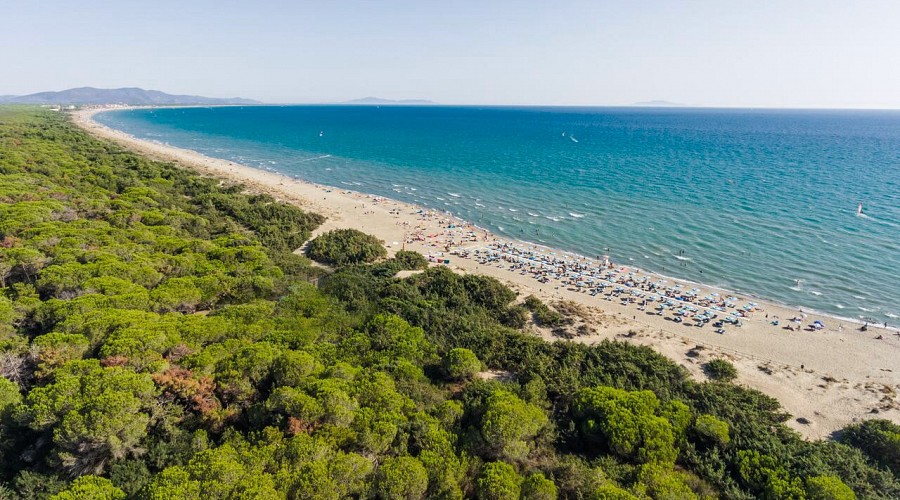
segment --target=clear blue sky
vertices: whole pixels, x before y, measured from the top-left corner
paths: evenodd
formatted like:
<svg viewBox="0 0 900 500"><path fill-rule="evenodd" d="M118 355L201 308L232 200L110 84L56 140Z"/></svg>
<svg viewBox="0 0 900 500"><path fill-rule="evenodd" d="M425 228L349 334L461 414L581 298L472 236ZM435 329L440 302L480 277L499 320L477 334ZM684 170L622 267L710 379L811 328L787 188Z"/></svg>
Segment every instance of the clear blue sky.
<svg viewBox="0 0 900 500"><path fill-rule="evenodd" d="M424 98L447 104L615 105L657 99L704 106L900 108L900 0L644 1L487 1L420 0L416 1L191 1L5 0L0 3L0 94L22 94L80 86L111 87L135 86L166 91L223 97L242 96L273 102L333 102L371 95L388 98Z"/></svg>

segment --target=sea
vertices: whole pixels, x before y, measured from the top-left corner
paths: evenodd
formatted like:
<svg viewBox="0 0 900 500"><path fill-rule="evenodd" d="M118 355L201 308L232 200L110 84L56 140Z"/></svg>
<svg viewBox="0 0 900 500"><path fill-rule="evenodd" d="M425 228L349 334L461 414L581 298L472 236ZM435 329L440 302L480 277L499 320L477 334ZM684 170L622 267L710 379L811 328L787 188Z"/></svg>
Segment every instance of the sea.
<svg viewBox="0 0 900 500"><path fill-rule="evenodd" d="M445 211L504 236L594 257L608 255L616 263L845 318L894 325L900 324L900 111L659 108L412 106L355 106L319 105L136 109L105 112L94 116L97 122L137 137L335 187L378 195Z"/></svg>

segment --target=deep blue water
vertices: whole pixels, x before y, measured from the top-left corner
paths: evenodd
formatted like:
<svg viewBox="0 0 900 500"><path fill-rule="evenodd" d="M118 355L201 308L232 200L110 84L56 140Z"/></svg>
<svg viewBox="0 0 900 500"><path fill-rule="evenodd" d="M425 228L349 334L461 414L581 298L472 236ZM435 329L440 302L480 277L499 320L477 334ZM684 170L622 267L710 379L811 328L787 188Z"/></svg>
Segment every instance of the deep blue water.
<svg viewBox="0 0 900 500"><path fill-rule="evenodd" d="M616 262L847 317L897 324L900 313L900 112L627 108L267 106L113 111L97 115L96 121L135 135L324 184L376 194L446 210L500 234L592 256L609 253ZM864 203L864 217L857 216L857 203Z"/></svg>

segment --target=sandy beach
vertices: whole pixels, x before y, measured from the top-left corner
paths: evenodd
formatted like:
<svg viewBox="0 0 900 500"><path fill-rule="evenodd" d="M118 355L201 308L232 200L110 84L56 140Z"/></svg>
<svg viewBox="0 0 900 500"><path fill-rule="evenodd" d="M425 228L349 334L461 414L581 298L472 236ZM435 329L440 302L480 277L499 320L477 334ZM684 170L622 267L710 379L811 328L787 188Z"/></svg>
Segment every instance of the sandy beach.
<svg viewBox="0 0 900 500"><path fill-rule="evenodd" d="M403 248L418 251L438 265L447 265L456 272L485 274L497 278L519 292L521 300L532 293L551 305L564 301L583 328L570 341L593 343L607 338L650 346L688 369L697 379L704 380L702 364L711 358L724 357L732 361L739 371L737 382L775 397L793 417L788 424L809 439L823 438L850 423L869 418L885 418L900 424L900 332L872 326L860 332L862 325L661 276L498 237L447 214L385 198L312 183L210 157L191 151L135 138L92 121L92 116L103 109L82 109L71 114L75 123L94 135L153 158L176 163L199 172L245 185L250 190L264 193L328 217L316 234L338 228L355 228L382 238L391 253ZM532 327L533 333L551 341L561 339L549 330ZM723 324L724 333L718 333L712 323L735 317L742 325ZM700 315L717 315L705 327L692 326ZM818 320L823 328L811 328Z"/></svg>

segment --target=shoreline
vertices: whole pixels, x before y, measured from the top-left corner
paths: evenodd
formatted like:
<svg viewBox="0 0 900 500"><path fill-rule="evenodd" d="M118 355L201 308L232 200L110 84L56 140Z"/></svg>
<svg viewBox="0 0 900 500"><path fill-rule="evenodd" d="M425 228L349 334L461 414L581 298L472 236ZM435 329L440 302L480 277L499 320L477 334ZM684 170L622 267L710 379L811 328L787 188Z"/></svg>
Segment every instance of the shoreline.
<svg viewBox="0 0 900 500"><path fill-rule="evenodd" d="M753 291L752 287L740 287L735 283L727 283L728 279L722 280L716 284L705 282L702 274L687 278L678 275L679 269L668 267L664 263L655 270L642 267L633 263L635 255L618 255L619 263L642 273L677 281L717 292L750 297L758 301L782 308L831 320L840 324L848 323L884 329L891 333L900 332L900 325L897 315L891 310L876 311L852 304L846 308L840 303L834 308L828 308L829 304L807 305L802 297L790 297L774 298L764 293ZM348 191L364 195L380 196L423 209L443 213L508 240L522 242L530 245L544 247L579 257L594 259L581 252L585 250L554 247L552 242L539 243L520 238L514 231L510 231L501 227L493 229L482 227L444 207L423 205L407 197L400 199L382 187L382 194L367 193L356 190L361 189L356 182L343 182L328 186L335 190ZM164 106L142 105L113 105L109 106L95 106L79 112L89 111L91 115L110 111L140 109L194 108L227 107L241 107L245 105L168 105ZM299 180L318 186L326 186L326 184L311 181L266 165L250 166L250 168L280 175L291 181ZM124 132L116 130L135 140L140 140L160 146L185 151L189 150L154 139L139 139ZM209 158L232 163L245 162L249 165L253 164L252 158L217 158L213 156ZM801 292L801 289L791 286L791 290ZM821 295L816 290L810 294ZM194 152L200 155L214 154Z"/></svg>
<svg viewBox="0 0 900 500"><path fill-rule="evenodd" d="M94 122L91 116L111 108L80 109L71 114L73 121L88 132L142 154L183 165L209 175L223 177L328 217L314 235L343 226L360 229L384 240L391 254L401 247L449 261L454 271L484 274L499 279L524 296L534 294L546 302L571 301L586 309L584 321L594 332L571 339L589 344L609 338L650 346L686 368L698 379L704 379L701 364L712 357L726 357L738 367L738 382L777 398L788 412L809 422L804 424L792 419L787 424L808 438L821 438L859 419L877 417L900 422L900 406L896 395L900 388L900 336L892 329L870 326L866 332L857 331L861 321L824 314L800 306L794 307L759 297L625 266L637 279L660 280L699 289L696 295L713 294L736 296L742 303L751 298L759 302L740 329L728 327L725 335L714 334L711 328L687 327L608 296L590 295L580 287L534 281L523 269L507 270L502 263L484 263L457 255L461 251L473 252L499 243L542 249L571 259L592 272L600 262L577 254L510 238L500 238L453 215L388 198L303 181L280 174L205 156L197 152L137 138ZM769 314L787 321L802 311L804 324L819 320L827 326L819 331L787 331L770 323ZM551 341L560 339L548 331L532 327L533 333ZM705 346L698 354L695 346Z"/></svg>

